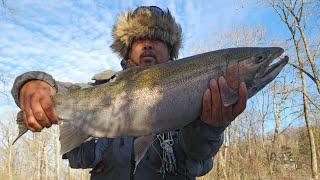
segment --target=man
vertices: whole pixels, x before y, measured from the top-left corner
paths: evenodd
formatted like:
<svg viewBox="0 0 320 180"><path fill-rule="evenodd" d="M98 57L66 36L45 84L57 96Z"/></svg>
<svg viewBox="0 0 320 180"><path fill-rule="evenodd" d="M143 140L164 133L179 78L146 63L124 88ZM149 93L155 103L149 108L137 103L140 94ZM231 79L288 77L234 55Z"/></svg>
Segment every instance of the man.
<svg viewBox="0 0 320 180"><path fill-rule="evenodd" d="M245 109L247 98L247 91L244 83L240 83L239 92L240 96L237 103L228 107L223 107L221 102L220 91L227 84L224 78L220 77L217 84L216 80L208 81L209 87L204 93L202 114L193 122L179 130L168 132L154 136L154 141L139 164L135 167L133 143L135 142L136 137L124 137L112 139L108 138L100 138L85 142L79 147L67 153L62 157L69 159L71 168L93 168L91 178L92 179L193 179L197 176L204 175L212 169L212 158L218 151L223 141L223 130ZM177 58L181 43L181 28L175 21L168 10L164 11L156 6L142 6L132 12L128 12L120 16L113 30L114 41L111 48L123 58L122 65L124 69L136 66L150 66L170 61ZM57 124L58 120L51 98L56 94L67 91L75 86L83 88L107 82L115 76L108 71L94 76L95 82L87 85L66 83L55 81L49 74L42 72L29 72L17 77L12 90L13 96L23 112L24 122L30 131L39 132L45 127L49 128L53 124Z"/></svg>

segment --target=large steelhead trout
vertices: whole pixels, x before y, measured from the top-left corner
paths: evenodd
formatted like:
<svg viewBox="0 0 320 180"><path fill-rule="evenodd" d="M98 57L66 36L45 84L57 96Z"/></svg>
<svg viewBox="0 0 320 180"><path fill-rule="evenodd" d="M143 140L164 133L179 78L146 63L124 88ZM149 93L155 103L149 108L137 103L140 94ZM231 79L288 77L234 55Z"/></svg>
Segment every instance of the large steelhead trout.
<svg viewBox="0 0 320 180"><path fill-rule="evenodd" d="M289 60L287 56L277 62L270 65L273 61L283 53L283 49L276 47L258 48L260 47L243 47L239 48L224 49L205 53L162 64L156 65L149 67L134 67L120 73L113 82L108 83L89 88L69 91L68 93L58 94L54 97L56 111L60 120L60 133L61 149L62 153L67 152L78 146L90 137L108 137L113 138L123 136L144 136L180 128L195 120L200 116L202 105L202 97L209 84L209 79L216 79L223 75L226 79L230 88L221 94L223 103L226 107L236 102L238 97L237 89L241 81L245 81L248 91L249 98L254 95L276 77ZM27 131L21 118L17 118L20 125L20 134ZM149 144L142 140L136 140L142 144L136 146L146 146ZM137 151L146 148L136 147Z"/></svg>

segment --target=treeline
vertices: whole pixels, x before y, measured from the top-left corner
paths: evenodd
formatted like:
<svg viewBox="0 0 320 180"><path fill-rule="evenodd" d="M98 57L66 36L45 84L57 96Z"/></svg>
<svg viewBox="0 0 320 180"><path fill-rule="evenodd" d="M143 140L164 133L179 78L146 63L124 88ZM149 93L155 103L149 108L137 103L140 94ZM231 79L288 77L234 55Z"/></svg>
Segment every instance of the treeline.
<svg viewBox="0 0 320 180"><path fill-rule="evenodd" d="M214 168L205 176L198 178L200 180L223 179L312 179L310 156L311 158L309 138L305 127L287 129L287 130L279 135L277 144L273 146L273 133L264 138L252 132L251 133L250 139L242 140L239 141L237 137L232 135L235 130L234 126L230 130L230 135L225 137L233 137L229 140L233 142L228 145L225 144L220 150L214 160ZM317 140L316 144L318 148L320 144L320 125L312 127L316 136L315 137ZM316 149L319 156L320 149ZM318 163L320 159L318 155Z"/></svg>

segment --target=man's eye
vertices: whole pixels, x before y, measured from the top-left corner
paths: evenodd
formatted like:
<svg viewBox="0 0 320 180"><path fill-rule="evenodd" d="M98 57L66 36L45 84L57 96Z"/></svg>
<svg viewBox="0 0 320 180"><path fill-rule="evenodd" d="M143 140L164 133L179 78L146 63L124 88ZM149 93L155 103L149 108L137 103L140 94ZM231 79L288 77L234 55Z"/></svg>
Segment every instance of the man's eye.
<svg viewBox="0 0 320 180"><path fill-rule="evenodd" d="M156 43L163 43L163 41L161 40L156 39L156 40L153 41Z"/></svg>

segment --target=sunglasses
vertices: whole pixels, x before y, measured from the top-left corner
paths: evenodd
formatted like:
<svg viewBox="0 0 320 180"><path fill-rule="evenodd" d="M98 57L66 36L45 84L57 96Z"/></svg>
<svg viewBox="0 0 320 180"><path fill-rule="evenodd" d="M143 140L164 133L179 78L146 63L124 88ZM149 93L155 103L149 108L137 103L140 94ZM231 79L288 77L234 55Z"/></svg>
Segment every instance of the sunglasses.
<svg viewBox="0 0 320 180"><path fill-rule="evenodd" d="M133 13L133 15L137 14L138 12L142 10L147 9L162 16L163 14L164 16L164 11L160 8L156 6L141 6L137 8L136 8Z"/></svg>

